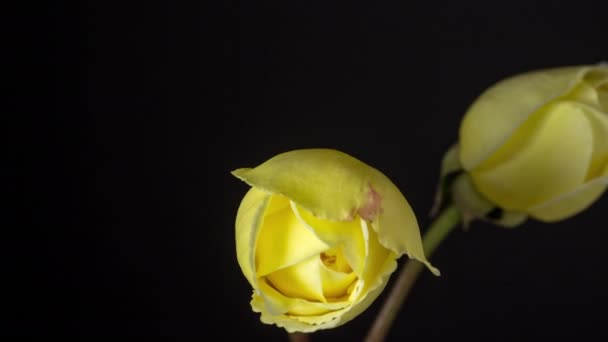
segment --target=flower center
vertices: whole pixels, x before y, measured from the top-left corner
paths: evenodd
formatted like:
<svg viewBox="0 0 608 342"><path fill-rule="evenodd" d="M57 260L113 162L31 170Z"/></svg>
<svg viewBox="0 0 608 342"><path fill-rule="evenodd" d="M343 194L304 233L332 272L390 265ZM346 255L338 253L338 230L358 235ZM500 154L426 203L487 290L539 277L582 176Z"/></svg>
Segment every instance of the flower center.
<svg viewBox="0 0 608 342"><path fill-rule="evenodd" d="M334 247L327 250L321 253L320 254L320 258L323 264L328 268L335 271L343 273L348 273L352 272L352 269L348 263L342 252L342 248L338 247Z"/></svg>

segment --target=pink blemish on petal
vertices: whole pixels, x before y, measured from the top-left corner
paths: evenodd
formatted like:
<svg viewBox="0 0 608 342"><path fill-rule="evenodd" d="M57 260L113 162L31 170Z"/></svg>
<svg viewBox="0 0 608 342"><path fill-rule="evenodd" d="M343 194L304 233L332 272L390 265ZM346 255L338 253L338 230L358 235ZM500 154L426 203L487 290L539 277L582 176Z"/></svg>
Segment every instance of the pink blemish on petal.
<svg viewBox="0 0 608 342"><path fill-rule="evenodd" d="M370 184L368 192L366 194L366 199L363 205L359 208L358 212L360 216L366 220L371 221L380 214L382 213L381 203L382 199L380 195Z"/></svg>
<svg viewBox="0 0 608 342"><path fill-rule="evenodd" d="M357 212L355 208L353 208L348 214L347 218L346 216L346 221L351 221L355 219Z"/></svg>

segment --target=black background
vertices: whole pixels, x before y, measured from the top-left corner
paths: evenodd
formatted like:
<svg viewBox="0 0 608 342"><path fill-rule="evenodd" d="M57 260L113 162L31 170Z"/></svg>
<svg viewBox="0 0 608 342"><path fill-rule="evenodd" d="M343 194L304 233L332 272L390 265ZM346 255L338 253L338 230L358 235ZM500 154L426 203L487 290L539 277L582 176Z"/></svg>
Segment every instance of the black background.
<svg viewBox="0 0 608 342"><path fill-rule="evenodd" d="M246 2L209 5L158 3L131 5L102 2L73 6L59 3L43 9L28 9L34 14L10 29L33 41L11 40L31 64L13 85L21 92L17 114L27 114L25 134L9 134L9 147L17 163L9 168L9 193L14 192L17 220L7 225L5 249L8 273L4 275L10 317L6 334L86 337L157 336L180 340L286 340L284 330L262 324L249 305L251 290L236 263L233 226L235 214L247 186L229 174L232 169L255 166L276 154L298 148L325 147L344 151L383 171L399 186L417 214L422 231L426 228L442 153L456 140L459 122L468 105L487 87L506 76L541 68L594 63L607 59L605 6L580 3L522 4L506 1L469 4L458 2L393 2L372 3ZM477 222L466 232L457 229L431 259L444 275L438 278L427 272L420 277L389 336L389 340L501 339L519 340L608 335L604 325L608 283L605 217L607 196L573 219L550 225L531 221L512 231ZM313 341L361 340L381 305L383 295L363 314L343 327L314 334Z"/></svg>

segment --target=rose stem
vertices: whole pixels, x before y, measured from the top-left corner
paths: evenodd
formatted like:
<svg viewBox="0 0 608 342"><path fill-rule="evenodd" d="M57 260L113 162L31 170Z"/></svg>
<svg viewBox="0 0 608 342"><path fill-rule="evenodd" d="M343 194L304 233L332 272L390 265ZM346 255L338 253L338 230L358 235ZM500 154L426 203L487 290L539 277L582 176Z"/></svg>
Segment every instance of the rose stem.
<svg viewBox="0 0 608 342"><path fill-rule="evenodd" d="M311 341L311 340L308 334L296 332L294 333L289 333L289 341L294 342L307 342Z"/></svg>
<svg viewBox="0 0 608 342"><path fill-rule="evenodd" d="M416 280L418 276L425 267L422 263L412 259L407 261L405 265L402 269L395 284L387 298L381 310L377 316L366 338L365 342L376 342L383 341L387 334L409 292ZM461 218L461 214L455 206L451 205L444 210L431 225L423 238L423 245L426 256L430 257L433 252L437 247L460 222Z"/></svg>

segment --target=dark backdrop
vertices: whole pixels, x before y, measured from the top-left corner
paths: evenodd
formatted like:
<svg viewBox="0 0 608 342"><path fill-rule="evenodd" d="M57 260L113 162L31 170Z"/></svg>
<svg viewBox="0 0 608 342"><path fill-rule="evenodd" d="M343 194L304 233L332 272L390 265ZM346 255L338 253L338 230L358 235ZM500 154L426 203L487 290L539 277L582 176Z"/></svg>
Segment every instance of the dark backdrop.
<svg viewBox="0 0 608 342"><path fill-rule="evenodd" d="M417 214L422 230L426 228L442 154L456 140L459 122L467 107L482 90L504 77L533 69L600 62L607 59L605 5L516 3L509 1L470 5L457 2L326 3L245 1L207 6L150 2L142 6L106 3L50 6L42 15L51 19L42 26L32 17L32 26L17 26L33 37L49 36L32 47L33 70L47 72L19 82L27 92L47 97L21 100L21 111L33 113L26 134L15 136L10 145L22 170L8 168L24 183L11 187L20 206L14 231L7 228L8 274L3 277L9 286L10 332L29 335L102 337L159 336L177 340L286 340L284 330L262 324L249 307L251 291L236 262L233 226L237 206L248 187L228 173L238 167L252 167L281 152L298 148L325 147L344 151L380 169L399 186ZM439 279L426 271L417 282L388 339L393 340L500 339L519 340L608 335L604 325L608 283L605 213L608 207L606 195L594 206L572 219L550 225L530 221L513 231L475 222L467 233L457 229L431 259L443 274ZM382 296L365 313L343 327L314 334L314 341L361 340L381 304Z"/></svg>

